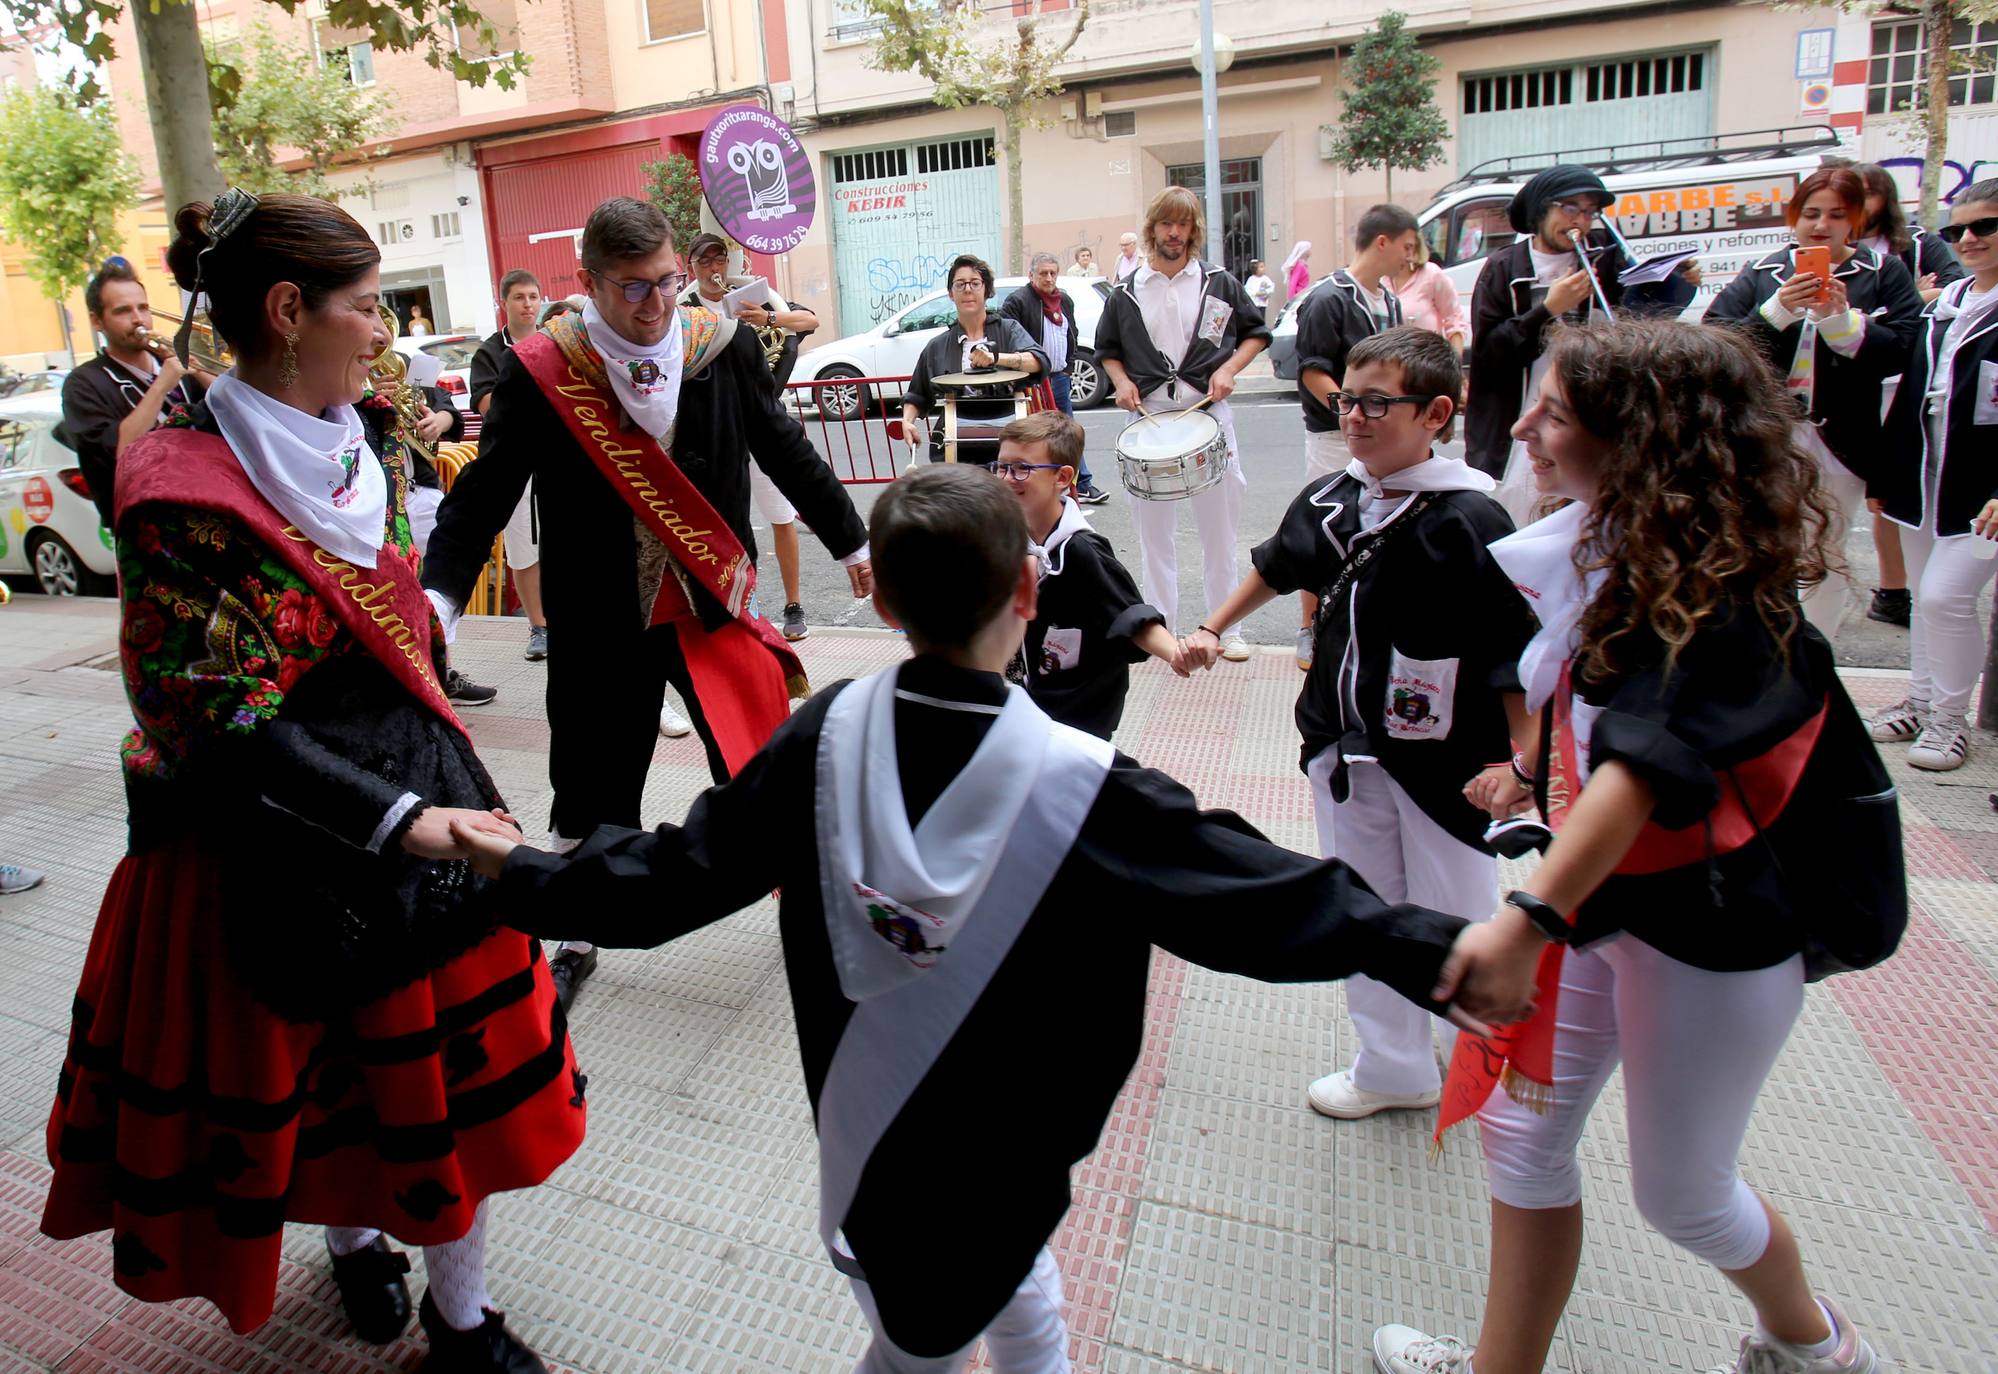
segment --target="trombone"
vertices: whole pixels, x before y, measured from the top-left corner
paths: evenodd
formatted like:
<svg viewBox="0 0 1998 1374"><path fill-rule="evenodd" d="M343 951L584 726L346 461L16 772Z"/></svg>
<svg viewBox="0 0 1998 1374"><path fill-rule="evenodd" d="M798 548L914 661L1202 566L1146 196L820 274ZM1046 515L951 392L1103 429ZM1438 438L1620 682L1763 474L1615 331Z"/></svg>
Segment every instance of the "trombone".
<svg viewBox="0 0 1998 1374"><path fill-rule="evenodd" d="M233 354L226 342L217 334L205 314L197 314L190 336L189 364L194 368L216 376L227 371L235 364ZM168 326L164 332L148 330L141 336L145 347L161 359L172 352L174 337L186 319L182 314L156 309L151 312L155 322Z"/></svg>

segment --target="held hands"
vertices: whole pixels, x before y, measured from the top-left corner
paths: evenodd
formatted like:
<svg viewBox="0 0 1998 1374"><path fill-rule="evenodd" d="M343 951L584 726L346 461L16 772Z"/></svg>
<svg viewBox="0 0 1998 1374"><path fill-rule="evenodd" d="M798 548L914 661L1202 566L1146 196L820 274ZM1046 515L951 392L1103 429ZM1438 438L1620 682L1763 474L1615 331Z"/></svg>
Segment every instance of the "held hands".
<svg viewBox="0 0 1998 1374"><path fill-rule="evenodd" d="M1466 927L1459 935L1439 974L1431 1000L1450 1003L1453 1010L1495 1026L1526 1020L1534 1012L1537 970L1545 941L1521 913L1504 906L1491 921Z"/></svg>
<svg viewBox="0 0 1998 1374"><path fill-rule="evenodd" d="M470 862L475 871L490 879L497 879L506 860L515 848L525 842L517 827L490 825L491 817L476 811L444 810L449 818L449 835L457 851L450 857L463 857Z"/></svg>
<svg viewBox="0 0 1998 1374"><path fill-rule="evenodd" d="M1486 767L1464 787L1463 794L1471 804L1484 810L1496 820L1504 820L1531 808L1534 803L1532 791L1520 783L1508 763Z"/></svg>
<svg viewBox="0 0 1998 1374"><path fill-rule="evenodd" d="M1593 288L1590 273L1579 269L1556 280L1549 288L1545 303L1550 314L1560 316L1582 304L1591 296Z"/></svg>
<svg viewBox="0 0 1998 1374"><path fill-rule="evenodd" d="M515 818L499 807L486 811L465 808L425 807L411 824L401 842L404 851L419 858L445 860L474 857L463 836L474 835L505 843L507 850L525 841Z"/></svg>
<svg viewBox="0 0 1998 1374"><path fill-rule="evenodd" d="M1177 652L1172 663L1173 670L1181 676L1189 676L1194 669L1211 669L1219 659L1220 643L1210 630L1198 629L1192 633L1180 639Z"/></svg>

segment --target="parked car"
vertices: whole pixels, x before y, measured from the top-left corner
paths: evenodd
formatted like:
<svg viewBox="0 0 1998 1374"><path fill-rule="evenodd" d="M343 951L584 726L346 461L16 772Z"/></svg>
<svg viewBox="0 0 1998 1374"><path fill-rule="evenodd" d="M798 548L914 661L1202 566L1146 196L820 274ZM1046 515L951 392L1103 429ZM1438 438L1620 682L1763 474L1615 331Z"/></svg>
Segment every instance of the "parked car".
<svg viewBox="0 0 1998 1374"><path fill-rule="evenodd" d="M116 594L116 568L109 533L103 526L75 453L54 436L62 415L60 391L44 390L0 399L0 575L28 575L46 594L64 596Z"/></svg>
<svg viewBox="0 0 1998 1374"><path fill-rule="evenodd" d="M469 392L469 372L472 360L482 341L481 337L473 334L432 334L416 337L398 336L393 346L397 352L407 357L423 354L435 357L441 362L443 370L436 385L448 395L458 410L468 412L472 410Z"/></svg>
<svg viewBox="0 0 1998 1374"><path fill-rule="evenodd" d="M1704 280L1681 318L1698 321L1713 298L1742 268L1792 239L1782 210L1802 178L1818 168L1824 156L1844 152L1831 128L1811 125L1664 141L1624 149L1612 147L1569 150L1494 159L1446 185L1416 217L1432 261L1441 266L1467 304L1486 258L1518 238L1505 215L1512 198L1533 174L1559 162L1591 165L1618 199L1613 223L1638 257L1696 247ZM1296 380L1296 308L1323 279L1284 306L1268 352L1277 377Z"/></svg>
<svg viewBox="0 0 1998 1374"><path fill-rule="evenodd" d="M925 345L956 318L948 292L938 289L866 330L815 347L801 355L792 382L910 376ZM1102 279L1063 276L1057 284L1075 300L1078 331L1077 354L1072 367L1072 405L1079 410L1103 403L1111 390L1094 354L1094 334L1110 285ZM849 421L873 410L869 387L857 384L817 387L819 406L831 417ZM998 277L990 307L995 313L1011 291L1028 283L1025 276Z"/></svg>
<svg viewBox="0 0 1998 1374"><path fill-rule="evenodd" d="M22 396L45 391L59 391L68 375L68 369L48 369L34 372L0 374L0 397Z"/></svg>

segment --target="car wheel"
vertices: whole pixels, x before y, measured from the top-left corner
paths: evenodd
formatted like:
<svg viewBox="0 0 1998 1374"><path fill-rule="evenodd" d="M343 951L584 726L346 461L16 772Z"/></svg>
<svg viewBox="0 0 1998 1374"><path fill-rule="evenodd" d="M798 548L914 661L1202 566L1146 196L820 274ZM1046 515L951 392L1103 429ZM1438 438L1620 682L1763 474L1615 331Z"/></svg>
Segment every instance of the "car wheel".
<svg viewBox="0 0 1998 1374"><path fill-rule="evenodd" d="M848 366L835 364L819 374L819 380L829 384L817 387L819 408L824 415L842 421L851 421L861 418L869 403L869 389L856 383L861 373ZM843 384L853 380L856 384Z"/></svg>
<svg viewBox="0 0 1998 1374"><path fill-rule="evenodd" d="M45 594L53 596L103 595L115 590L115 581L91 572L68 544L58 534L43 532L30 550L30 562L36 582Z"/></svg>
<svg viewBox="0 0 1998 1374"><path fill-rule="evenodd" d="M1089 409L1102 404L1106 397L1105 375L1092 354L1079 351L1071 365L1071 407L1076 410Z"/></svg>

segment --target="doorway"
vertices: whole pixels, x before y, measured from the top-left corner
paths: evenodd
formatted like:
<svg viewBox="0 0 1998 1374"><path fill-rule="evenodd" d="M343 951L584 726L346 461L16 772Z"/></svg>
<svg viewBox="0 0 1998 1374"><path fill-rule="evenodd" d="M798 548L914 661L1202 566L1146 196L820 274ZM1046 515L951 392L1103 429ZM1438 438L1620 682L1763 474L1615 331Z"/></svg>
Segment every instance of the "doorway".
<svg viewBox="0 0 1998 1374"><path fill-rule="evenodd" d="M1224 159L1220 162L1221 192L1221 240L1223 256L1222 266L1239 281L1247 279L1249 264L1259 256L1259 229L1263 222L1263 192L1260 157ZM1167 166L1167 183L1191 190L1205 200L1206 185L1204 164L1194 163Z"/></svg>

